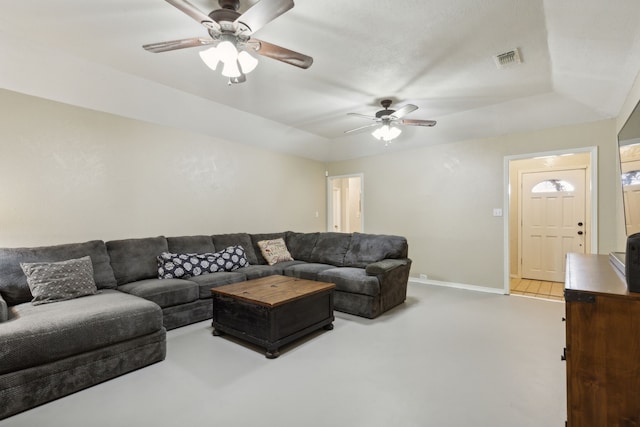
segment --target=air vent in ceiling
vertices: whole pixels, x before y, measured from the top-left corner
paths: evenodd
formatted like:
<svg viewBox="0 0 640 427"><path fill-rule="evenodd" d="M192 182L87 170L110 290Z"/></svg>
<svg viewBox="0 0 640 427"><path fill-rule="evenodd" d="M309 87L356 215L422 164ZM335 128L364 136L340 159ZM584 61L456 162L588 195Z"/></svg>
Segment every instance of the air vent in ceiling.
<svg viewBox="0 0 640 427"><path fill-rule="evenodd" d="M518 47L516 49L496 55L494 56L494 60L498 69L501 69L509 66L518 64L522 63L522 59Z"/></svg>

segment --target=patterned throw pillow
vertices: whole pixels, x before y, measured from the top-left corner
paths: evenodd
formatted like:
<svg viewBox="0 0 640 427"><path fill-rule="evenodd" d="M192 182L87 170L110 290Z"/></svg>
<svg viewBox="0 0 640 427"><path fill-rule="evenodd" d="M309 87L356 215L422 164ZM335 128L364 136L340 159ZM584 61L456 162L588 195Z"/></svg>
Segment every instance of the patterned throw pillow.
<svg viewBox="0 0 640 427"><path fill-rule="evenodd" d="M178 254L166 252L161 253L157 258L158 268L158 278L163 279L178 278L183 279L216 272L221 271L232 271L248 265L244 250L241 246L229 247L222 251L214 253L194 254Z"/></svg>
<svg viewBox="0 0 640 427"><path fill-rule="evenodd" d="M225 271L234 271L240 268L245 267L250 265L245 254L245 250L242 246L238 245L228 247L222 251L215 253L219 254L220 258L215 262Z"/></svg>
<svg viewBox="0 0 640 427"><path fill-rule="evenodd" d="M264 240L257 243L261 250L263 256L269 265L273 265L280 262L288 261L292 261L293 259L285 244L284 240L281 238L271 240Z"/></svg>
<svg viewBox="0 0 640 427"><path fill-rule="evenodd" d="M164 252L157 256L158 270L158 278L163 279L179 278L183 279L219 271L217 264L215 262L218 256L214 253L192 254L179 254Z"/></svg>
<svg viewBox="0 0 640 427"><path fill-rule="evenodd" d="M27 278L27 282L33 296L32 304L37 305L72 299L82 296L96 294L97 289L93 274L92 262L90 256L58 262L19 263Z"/></svg>

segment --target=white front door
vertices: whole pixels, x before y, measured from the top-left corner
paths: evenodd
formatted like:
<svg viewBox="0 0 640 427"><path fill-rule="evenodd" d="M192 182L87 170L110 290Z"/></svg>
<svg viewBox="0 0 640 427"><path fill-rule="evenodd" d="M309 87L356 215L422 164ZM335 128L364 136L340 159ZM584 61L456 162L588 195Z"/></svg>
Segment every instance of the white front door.
<svg viewBox="0 0 640 427"><path fill-rule="evenodd" d="M585 169L527 173L522 174L521 207L522 277L535 280L564 282L565 255L569 252L585 253L585 236L587 231L585 201Z"/></svg>

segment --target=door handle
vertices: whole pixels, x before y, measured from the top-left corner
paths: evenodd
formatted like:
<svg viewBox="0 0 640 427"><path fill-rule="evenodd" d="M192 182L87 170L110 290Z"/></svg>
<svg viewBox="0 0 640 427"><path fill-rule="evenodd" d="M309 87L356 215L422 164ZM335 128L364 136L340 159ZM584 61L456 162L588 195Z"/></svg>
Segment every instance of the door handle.
<svg viewBox="0 0 640 427"><path fill-rule="evenodd" d="M578 222L577 226L578 225L579 226L583 226L583 222Z"/></svg>
<svg viewBox="0 0 640 427"><path fill-rule="evenodd" d="M577 234L579 235L583 235L584 234L583 231L578 231Z"/></svg>

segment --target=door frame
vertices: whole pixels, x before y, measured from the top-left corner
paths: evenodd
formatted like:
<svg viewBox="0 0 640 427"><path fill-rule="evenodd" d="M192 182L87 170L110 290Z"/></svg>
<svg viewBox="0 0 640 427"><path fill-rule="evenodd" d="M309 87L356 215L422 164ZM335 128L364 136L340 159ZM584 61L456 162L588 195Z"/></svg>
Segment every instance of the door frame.
<svg viewBox="0 0 640 427"><path fill-rule="evenodd" d="M536 157L555 156L571 154L590 153L590 173L587 191L591 201L590 211L591 219L590 248L589 252L594 254L598 253L598 146L570 149L530 153L515 155L505 156L503 166L503 210L504 214L503 219L503 290L504 294L510 294L510 231L509 227L511 214L510 209L510 184L509 180L510 172L510 161L515 160L529 159Z"/></svg>
<svg viewBox="0 0 640 427"><path fill-rule="evenodd" d="M357 173L355 174L347 174L343 175L327 176L326 186L327 204L326 227L327 231L333 231L332 227L333 211L333 180L337 179L354 178L360 178L360 232L364 232L364 173Z"/></svg>

